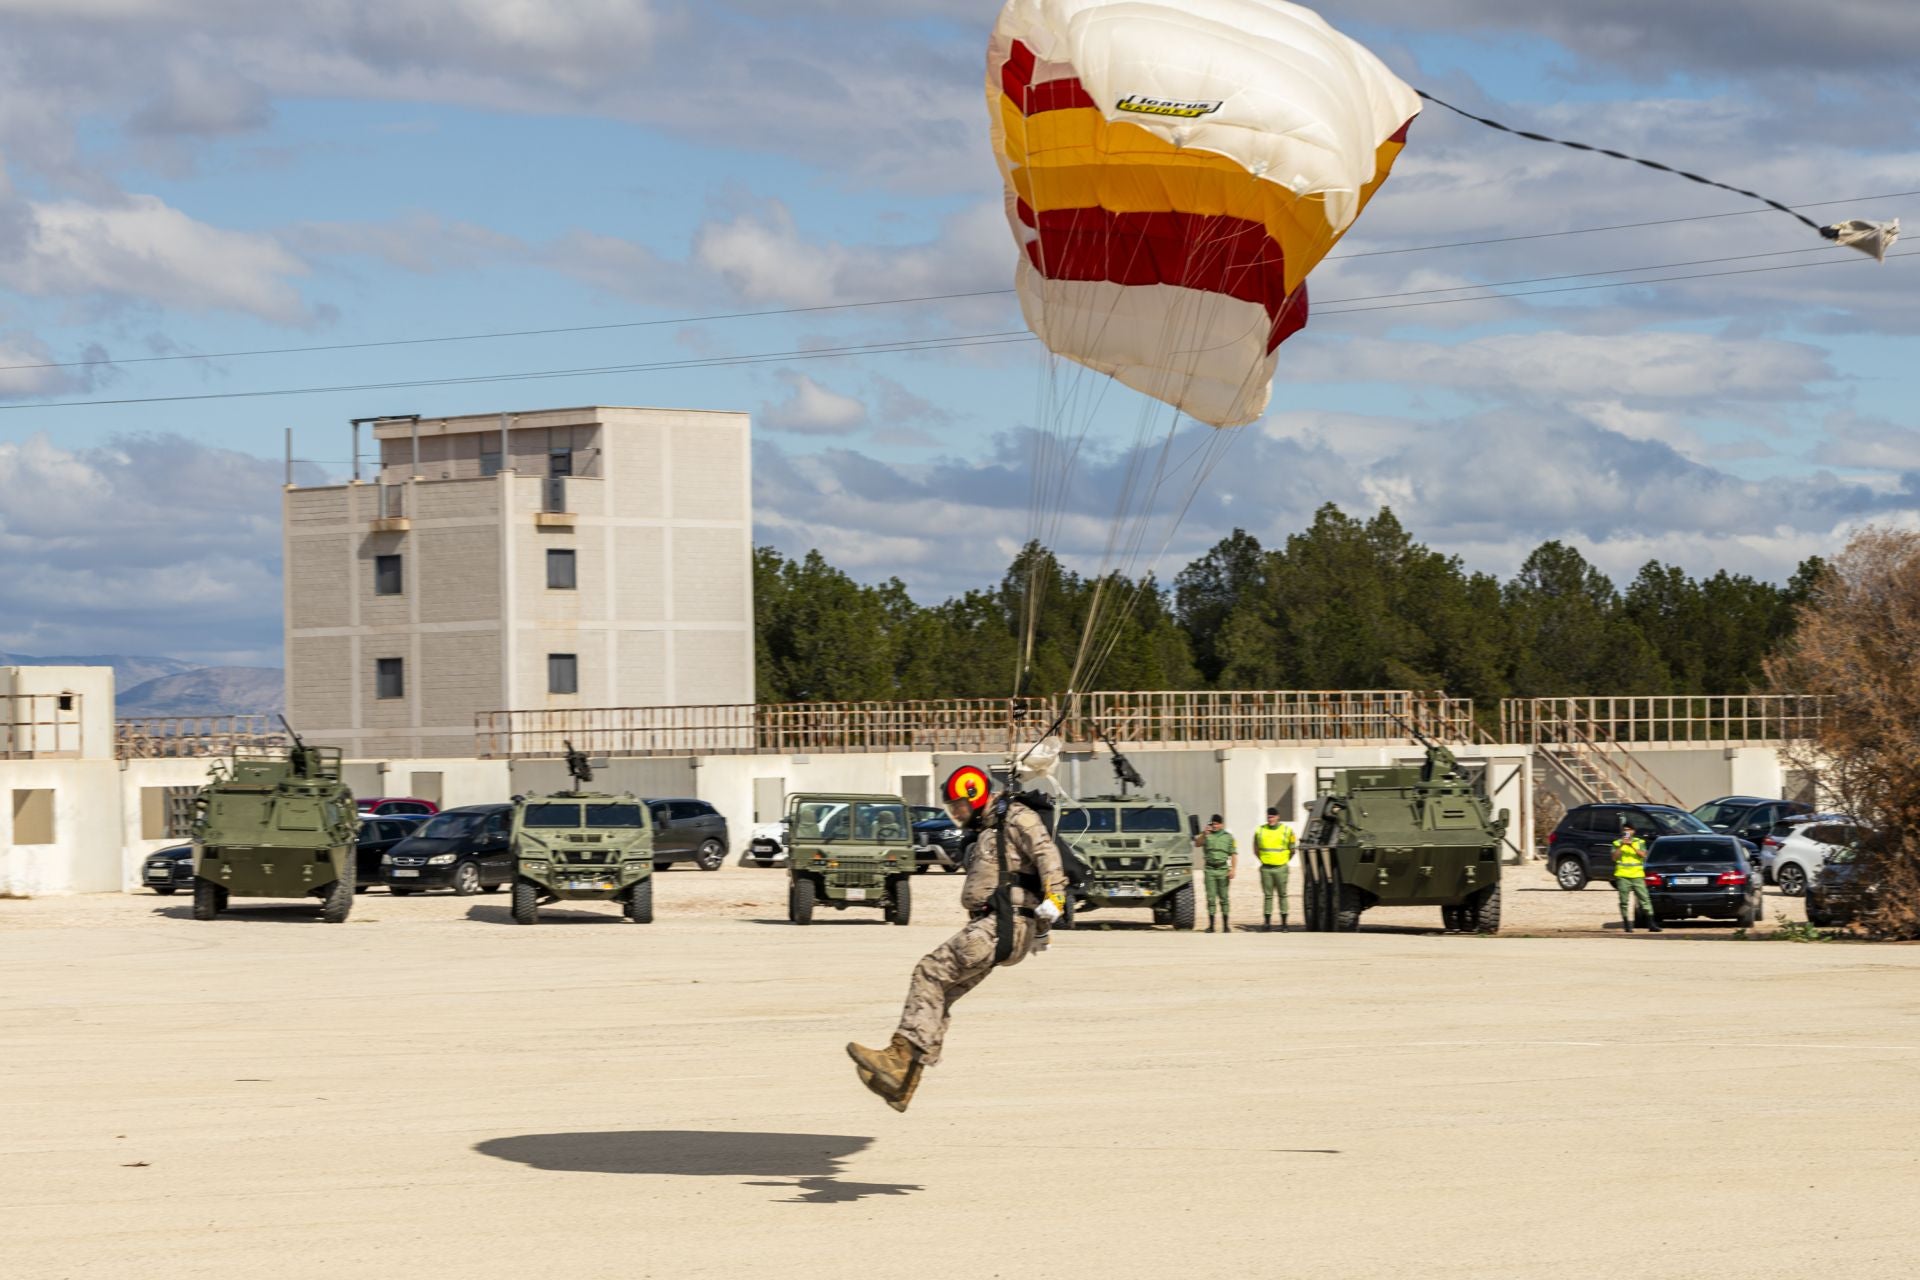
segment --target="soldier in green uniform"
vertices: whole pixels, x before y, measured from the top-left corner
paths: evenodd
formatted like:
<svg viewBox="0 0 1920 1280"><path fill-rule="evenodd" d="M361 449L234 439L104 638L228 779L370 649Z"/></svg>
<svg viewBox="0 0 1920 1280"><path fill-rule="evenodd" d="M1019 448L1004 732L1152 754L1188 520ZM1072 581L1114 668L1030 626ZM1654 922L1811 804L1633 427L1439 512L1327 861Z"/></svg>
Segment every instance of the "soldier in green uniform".
<svg viewBox="0 0 1920 1280"><path fill-rule="evenodd" d="M1202 851L1208 915L1207 933L1215 932L1216 906L1222 932L1231 932L1229 894L1230 884L1237 870L1237 847L1233 836L1224 829L1222 816L1215 814L1211 819L1205 832L1195 838L1195 845Z"/></svg>
<svg viewBox="0 0 1920 1280"><path fill-rule="evenodd" d="M1636 900L1645 914L1649 932L1662 932L1658 918L1654 913L1645 878L1646 844L1637 837L1634 827L1623 821L1621 838L1612 844L1615 860L1613 875L1618 897L1624 932L1633 933L1633 907Z"/></svg>

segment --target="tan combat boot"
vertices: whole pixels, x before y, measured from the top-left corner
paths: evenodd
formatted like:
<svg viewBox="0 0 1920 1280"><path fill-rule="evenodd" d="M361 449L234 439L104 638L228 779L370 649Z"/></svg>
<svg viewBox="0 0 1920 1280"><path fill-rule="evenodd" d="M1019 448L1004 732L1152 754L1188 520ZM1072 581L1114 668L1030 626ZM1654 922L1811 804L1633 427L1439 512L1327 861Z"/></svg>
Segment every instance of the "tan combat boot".
<svg viewBox="0 0 1920 1280"><path fill-rule="evenodd" d="M852 1042L847 1045L848 1056L854 1061L861 1082L897 1111L904 1111L918 1083L921 1071L918 1049L896 1032L886 1050L877 1050Z"/></svg>

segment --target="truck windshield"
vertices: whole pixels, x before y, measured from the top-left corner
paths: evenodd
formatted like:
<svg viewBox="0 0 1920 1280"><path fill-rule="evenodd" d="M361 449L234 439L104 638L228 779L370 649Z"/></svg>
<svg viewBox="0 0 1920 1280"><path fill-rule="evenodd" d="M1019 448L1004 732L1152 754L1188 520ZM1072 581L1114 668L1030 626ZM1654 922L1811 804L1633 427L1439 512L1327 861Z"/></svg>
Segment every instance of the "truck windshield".
<svg viewBox="0 0 1920 1280"><path fill-rule="evenodd" d="M900 804L861 804L856 806L855 823L855 840L903 840L908 830L905 806Z"/></svg>
<svg viewBox="0 0 1920 1280"><path fill-rule="evenodd" d="M523 816L523 826L530 828L566 828L579 827L581 820L581 806L576 803L540 803L526 805Z"/></svg>
<svg viewBox="0 0 1920 1280"><path fill-rule="evenodd" d="M1179 812L1171 807L1123 810L1121 816L1122 831L1132 833L1178 833L1181 828Z"/></svg>
<svg viewBox="0 0 1920 1280"><path fill-rule="evenodd" d="M585 821L588 827L640 827L644 825L639 805L632 803L606 803L585 805L586 814Z"/></svg>
<svg viewBox="0 0 1920 1280"><path fill-rule="evenodd" d="M1065 811L1060 817L1057 830L1060 834L1110 833L1115 830L1115 815L1113 809L1101 808L1078 808Z"/></svg>

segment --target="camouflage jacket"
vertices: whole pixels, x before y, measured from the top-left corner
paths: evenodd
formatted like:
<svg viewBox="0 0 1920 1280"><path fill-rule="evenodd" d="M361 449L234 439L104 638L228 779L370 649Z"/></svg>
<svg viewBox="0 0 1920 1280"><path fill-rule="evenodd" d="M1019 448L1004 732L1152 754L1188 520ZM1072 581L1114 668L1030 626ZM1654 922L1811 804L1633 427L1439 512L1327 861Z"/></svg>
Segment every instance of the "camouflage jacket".
<svg viewBox="0 0 1920 1280"><path fill-rule="evenodd" d="M1008 868L1012 874L1037 876L1048 893L1065 893L1067 884L1059 852L1042 819L1022 804L1012 804L1008 810L1005 823ZM961 899L962 907L972 913L986 908L998 883L1000 832L990 828L981 834L968 871ZM1013 889L1014 903L1019 906L1034 907L1042 898L1017 885Z"/></svg>

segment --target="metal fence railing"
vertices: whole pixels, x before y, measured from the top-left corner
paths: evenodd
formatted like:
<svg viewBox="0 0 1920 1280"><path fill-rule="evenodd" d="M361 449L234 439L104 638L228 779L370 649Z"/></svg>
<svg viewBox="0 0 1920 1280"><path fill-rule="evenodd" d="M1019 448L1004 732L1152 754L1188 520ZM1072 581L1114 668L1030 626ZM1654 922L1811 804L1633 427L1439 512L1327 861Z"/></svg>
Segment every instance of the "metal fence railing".
<svg viewBox="0 0 1920 1280"><path fill-rule="evenodd" d="M242 748L285 749L290 743L274 717L266 715L229 715L221 716L124 718L116 721L116 755L122 759L159 758L196 758L228 755Z"/></svg>
<svg viewBox="0 0 1920 1280"><path fill-rule="evenodd" d="M1470 741L1474 733L1471 701L1400 691L1267 691L1230 693L1132 692L1091 693L1073 698L981 699L723 705L486 712L476 718L476 754L489 759L561 755L566 743L594 755L655 755L905 751L1000 752L1052 729L1070 744L1087 744L1106 736L1123 743L1203 746L1313 742L1388 743L1413 741L1409 726L1446 741Z"/></svg>
<svg viewBox="0 0 1920 1280"><path fill-rule="evenodd" d="M81 757L84 753L80 694L76 693L0 693L0 759L64 758Z"/></svg>
<svg viewBox="0 0 1920 1280"><path fill-rule="evenodd" d="M1717 745L1765 745L1812 737L1818 728L1823 701L1815 696L1786 694L1714 696L1669 695L1625 697L1513 698L1501 700L1499 736L1506 742L1538 745L1572 743L1578 733L1595 741L1619 744L1651 743Z"/></svg>

